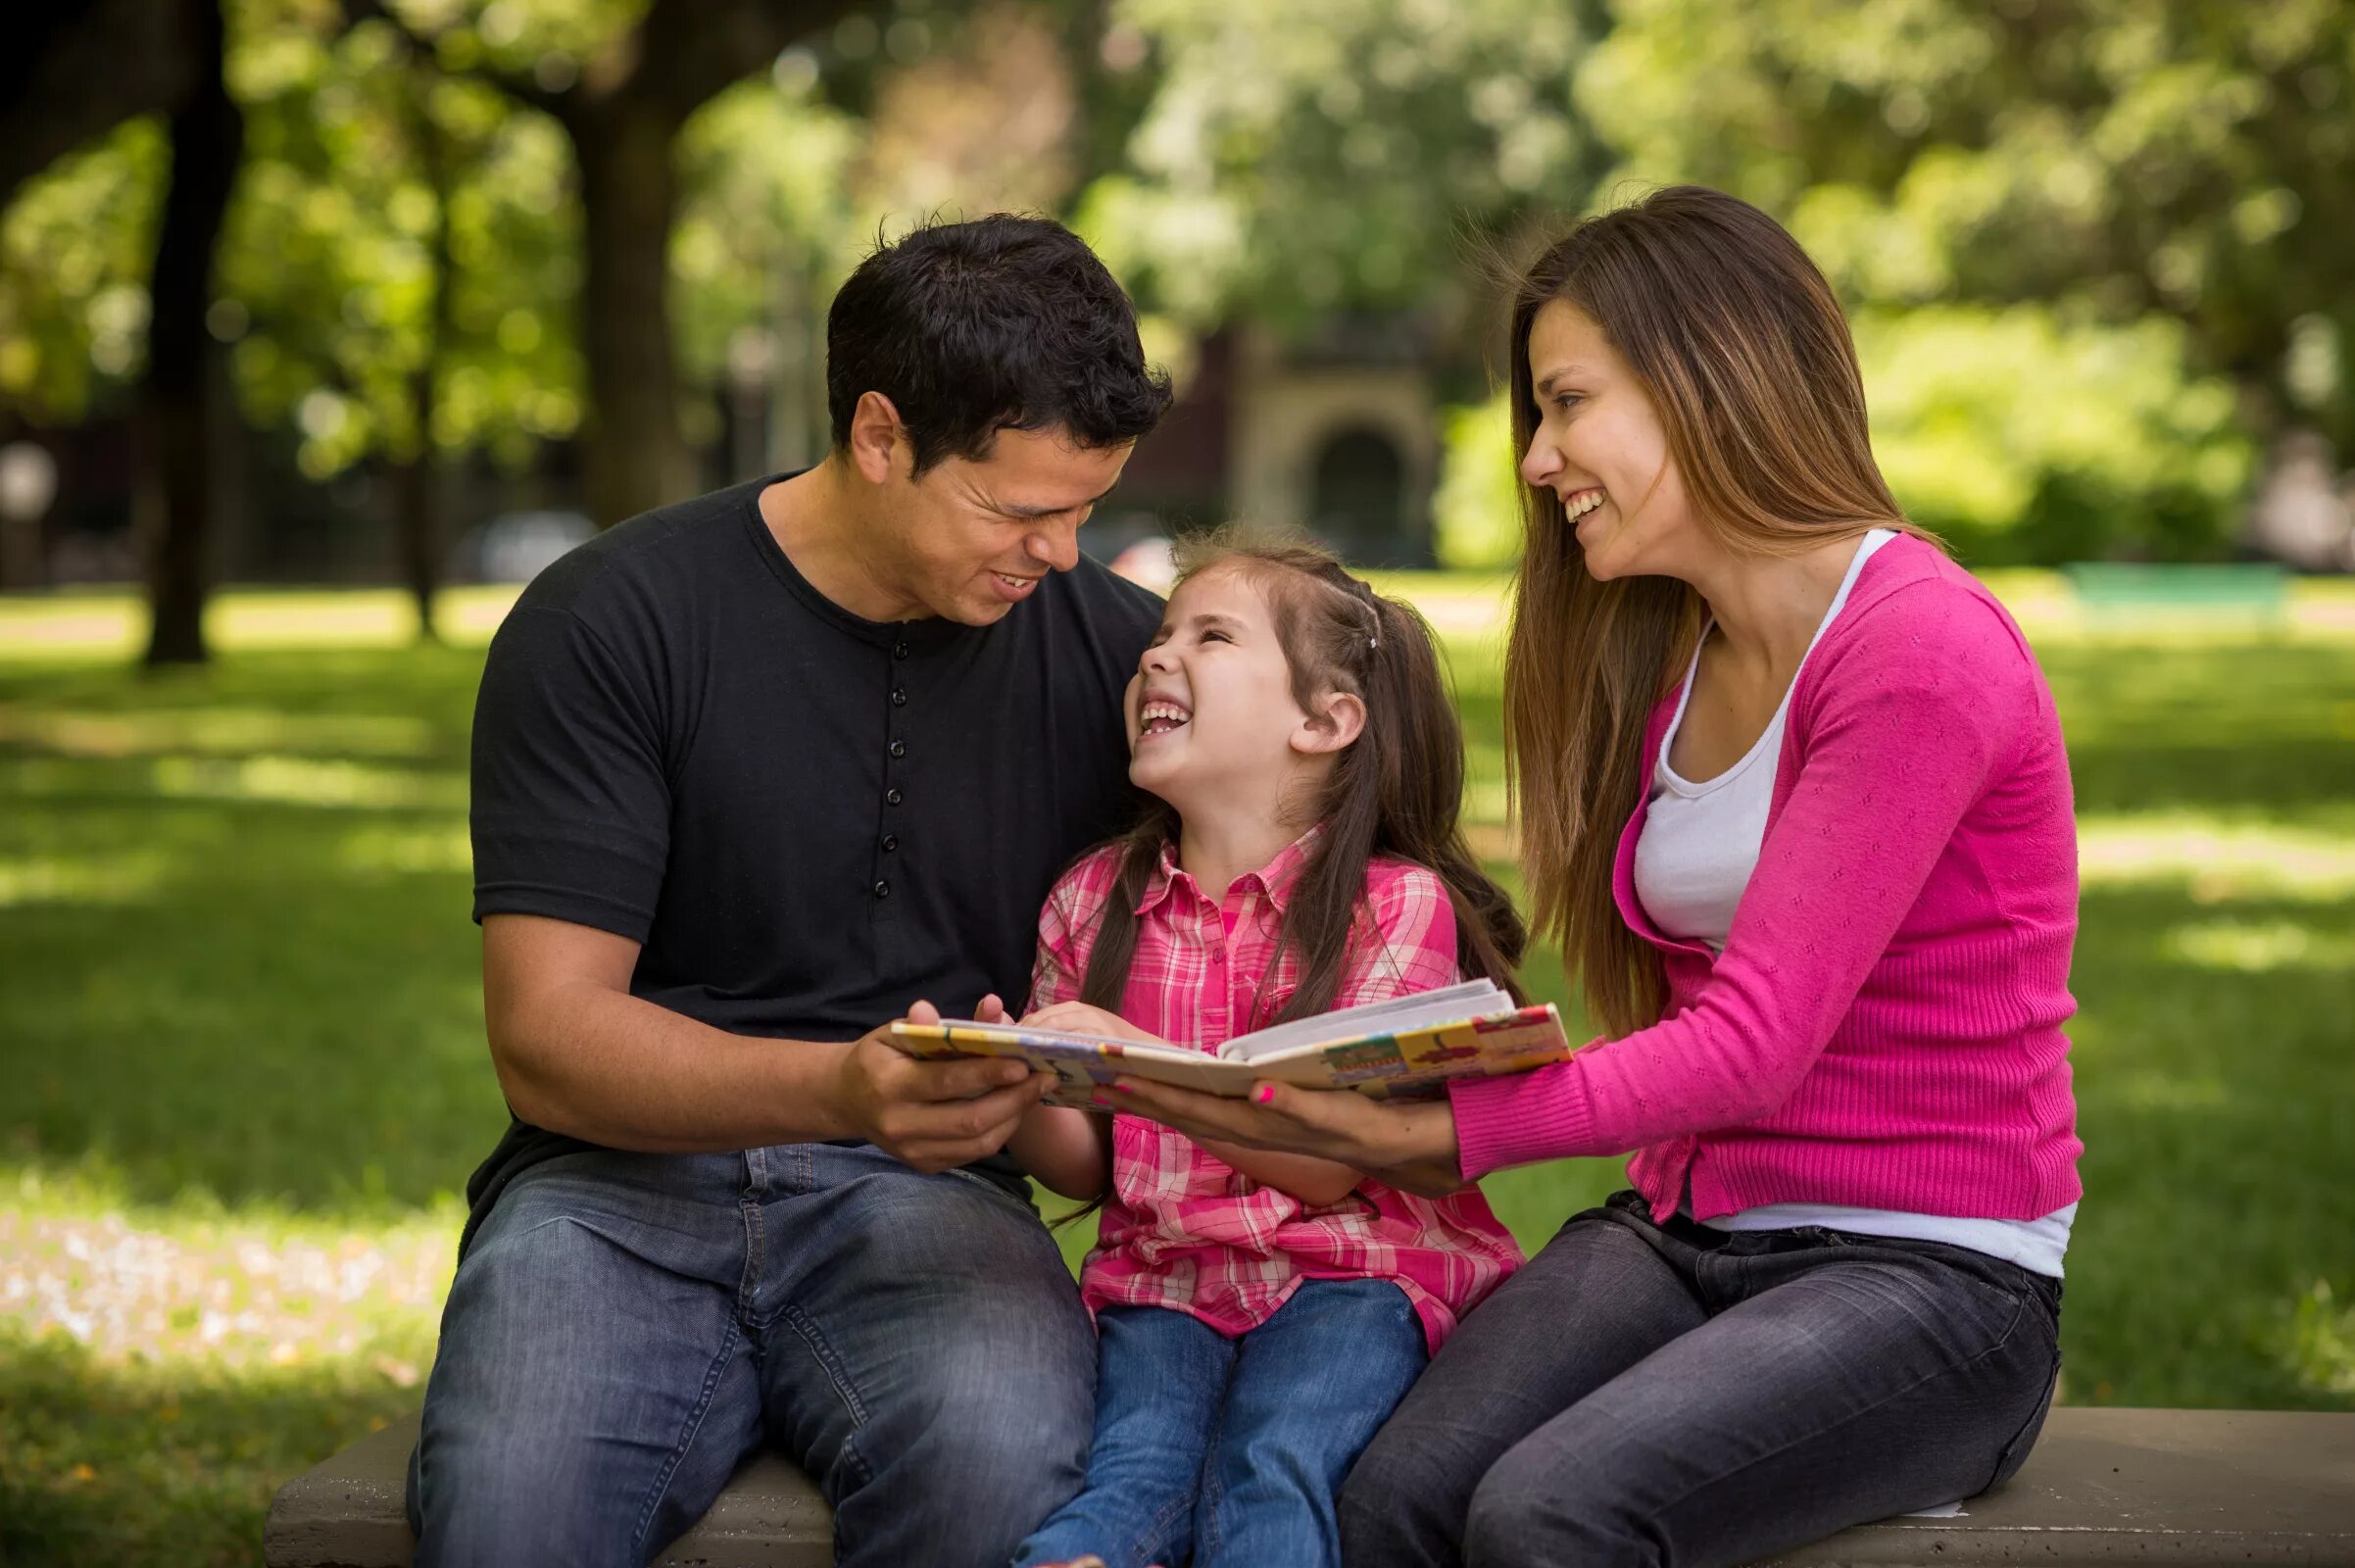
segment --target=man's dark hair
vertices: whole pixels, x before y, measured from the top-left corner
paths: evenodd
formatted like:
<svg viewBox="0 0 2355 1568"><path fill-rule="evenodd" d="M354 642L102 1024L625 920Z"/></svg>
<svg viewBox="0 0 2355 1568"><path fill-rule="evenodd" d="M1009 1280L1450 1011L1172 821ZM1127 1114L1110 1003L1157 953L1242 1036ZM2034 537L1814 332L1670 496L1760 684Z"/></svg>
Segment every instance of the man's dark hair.
<svg viewBox="0 0 2355 1568"><path fill-rule="evenodd" d="M828 310L826 377L833 446L845 450L857 402L867 390L890 398L909 435L917 475L949 456L981 460L999 429L1063 430L1082 448L1100 448L1138 438L1154 426L1172 399L1167 375L1145 365L1132 304L1098 257L1071 230L1048 219L1000 214L973 220L922 225L869 255L843 285Z"/></svg>

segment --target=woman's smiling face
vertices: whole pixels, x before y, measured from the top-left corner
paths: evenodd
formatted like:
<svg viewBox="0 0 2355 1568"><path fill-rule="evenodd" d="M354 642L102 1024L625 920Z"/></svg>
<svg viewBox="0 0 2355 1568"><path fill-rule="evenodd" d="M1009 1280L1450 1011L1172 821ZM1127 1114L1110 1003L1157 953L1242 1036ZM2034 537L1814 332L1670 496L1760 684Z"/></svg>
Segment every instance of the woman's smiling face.
<svg viewBox="0 0 2355 1568"><path fill-rule="evenodd" d="M1283 789L1304 759L1292 743L1308 718L1294 698L1290 667L1265 597L1246 572L1232 566L1213 566L1184 580L1170 596L1161 625L1128 686L1124 704L1132 754L1130 779L1187 813L1189 804L1214 798L1263 800Z"/></svg>
<svg viewBox="0 0 2355 1568"><path fill-rule="evenodd" d="M1652 400L1597 323L1567 301L1553 300L1535 313L1527 342L1533 395L1541 419L1521 463L1521 475L1531 486L1551 490L1561 499L1590 573L1598 580L1638 574L1684 574L1674 568L1707 547L1668 450L1666 433Z"/></svg>

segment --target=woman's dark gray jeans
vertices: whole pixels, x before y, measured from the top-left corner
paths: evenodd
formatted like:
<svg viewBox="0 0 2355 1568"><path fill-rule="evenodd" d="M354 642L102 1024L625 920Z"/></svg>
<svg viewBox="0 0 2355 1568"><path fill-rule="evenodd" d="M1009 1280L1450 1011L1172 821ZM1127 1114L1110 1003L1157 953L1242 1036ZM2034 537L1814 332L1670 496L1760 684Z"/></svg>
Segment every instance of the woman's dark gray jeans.
<svg viewBox="0 0 2355 1568"><path fill-rule="evenodd" d="M1679 1217L1655 1226L1642 1199L1628 1192L1570 1219L1549 1245L1466 1320L1357 1464L1342 1495L1341 1526L1349 1568L1456 1564L1493 1568L1668 1564L1695 1568L1745 1563L1860 1523L1975 1494L2011 1477L2039 1433L2058 1373L2060 1281L1962 1248L1821 1230L1722 1233Z"/></svg>

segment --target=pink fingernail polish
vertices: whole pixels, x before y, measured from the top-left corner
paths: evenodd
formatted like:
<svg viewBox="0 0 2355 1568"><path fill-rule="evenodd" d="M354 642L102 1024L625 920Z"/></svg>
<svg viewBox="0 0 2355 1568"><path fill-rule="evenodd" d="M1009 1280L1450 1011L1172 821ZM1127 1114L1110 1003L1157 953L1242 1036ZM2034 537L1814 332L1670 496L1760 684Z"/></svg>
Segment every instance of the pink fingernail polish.
<svg viewBox="0 0 2355 1568"><path fill-rule="evenodd" d="M1253 1090L1252 1099L1255 1103L1264 1105L1272 1102L1274 1096L1273 1085L1260 1085Z"/></svg>
<svg viewBox="0 0 2355 1568"><path fill-rule="evenodd" d="M1110 1086L1115 1090L1124 1095L1132 1095L1136 1092L1133 1085L1124 1081L1116 1081Z"/></svg>

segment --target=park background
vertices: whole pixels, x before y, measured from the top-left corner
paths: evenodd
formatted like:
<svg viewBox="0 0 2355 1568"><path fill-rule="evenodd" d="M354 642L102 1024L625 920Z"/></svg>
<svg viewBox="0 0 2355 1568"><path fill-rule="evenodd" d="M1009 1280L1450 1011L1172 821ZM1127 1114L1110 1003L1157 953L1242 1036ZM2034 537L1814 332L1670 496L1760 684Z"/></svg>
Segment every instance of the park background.
<svg viewBox="0 0 2355 1568"><path fill-rule="evenodd" d="M2088 1193L2069 1260L2064 1398L2091 1403L2355 1408L2355 611L2346 464L2355 454L2355 6L2333 0L1790 0L1734 8L1697 0L997 0L971 5L728 0L62 0L0 19L0 1553L6 1562L252 1563L272 1487L418 1400L469 1171L505 1121L481 1034L466 829L467 722L485 642L530 567L594 527L703 487L809 462L825 440L816 337L831 289L871 242L931 212L1049 211L1078 226L1132 291L1181 399L1083 539L1101 555L1234 515L1307 526L1424 609L1446 640L1471 743L1477 847L1509 873L1496 687L1515 526L1496 271L1579 212L1682 178L1734 189L1787 220L1833 278L1855 321L1879 454L1910 515L1941 531L2021 618L2057 692L2076 775L2085 887L2074 1037ZM1496 1178L1494 1201L1529 1246L1616 1182L1614 1162L1573 1162ZM1555 954L1527 967L1539 995L1567 1001Z"/></svg>

